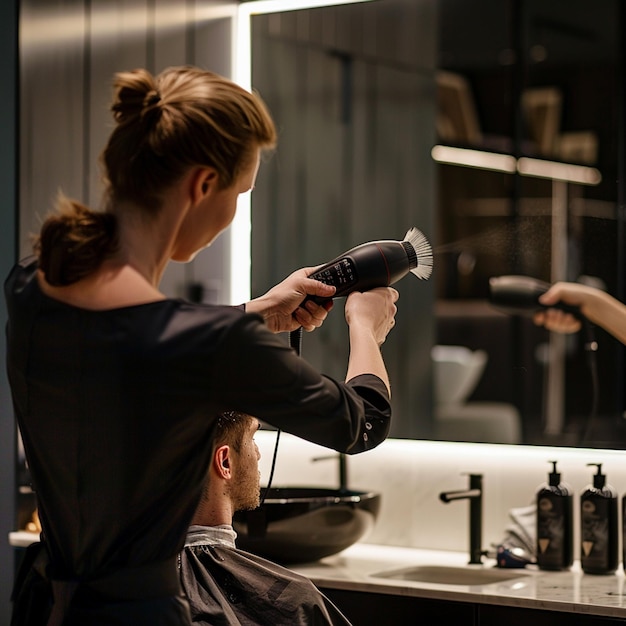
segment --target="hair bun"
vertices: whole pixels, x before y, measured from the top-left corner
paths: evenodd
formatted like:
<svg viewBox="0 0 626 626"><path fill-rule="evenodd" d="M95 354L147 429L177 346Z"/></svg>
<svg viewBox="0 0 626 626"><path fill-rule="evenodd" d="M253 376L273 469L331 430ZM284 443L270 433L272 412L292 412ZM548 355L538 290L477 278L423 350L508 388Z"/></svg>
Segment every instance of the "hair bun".
<svg viewBox="0 0 626 626"><path fill-rule="evenodd" d="M154 106L161 101L161 97L157 90L150 90L147 94L144 100L144 107L149 107Z"/></svg>
<svg viewBox="0 0 626 626"><path fill-rule="evenodd" d="M161 95L157 89L155 78L146 70L141 69L117 74L114 84L114 97L112 105L112 111L117 122L122 123L139 118L143 119L148 112L159 110L156 106L161 100Z"/></svg>

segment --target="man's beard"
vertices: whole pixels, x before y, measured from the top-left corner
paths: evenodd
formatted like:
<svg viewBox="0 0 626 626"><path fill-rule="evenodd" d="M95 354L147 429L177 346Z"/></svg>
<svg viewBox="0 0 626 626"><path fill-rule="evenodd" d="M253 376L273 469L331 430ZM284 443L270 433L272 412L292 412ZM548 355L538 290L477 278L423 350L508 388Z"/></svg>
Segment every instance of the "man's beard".
<svg viewBox="0 0 626 626"><path fill-rule="evenodd" d="M258 508L260 501L260 473L250 475L247 479L238 483L231 490L231 497L235 511L252 510Z"/></svg>

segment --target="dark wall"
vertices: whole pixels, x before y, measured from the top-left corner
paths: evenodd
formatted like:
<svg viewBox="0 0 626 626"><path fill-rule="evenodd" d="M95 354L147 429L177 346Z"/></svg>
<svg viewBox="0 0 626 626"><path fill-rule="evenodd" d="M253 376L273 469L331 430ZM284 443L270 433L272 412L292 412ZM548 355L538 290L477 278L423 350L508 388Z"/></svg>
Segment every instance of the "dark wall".
<svg viewBox="0 0 626 626"><path fill-rule="evenodd" d="M2 67L0 74L0 93L4 94L0 101L0 219L0 275L6 276L16 258L16 229L18 205L17 138L18 48L17 41L18 0L6 0L0 4L0 56ZM9 593L12 587L14 558L12 549L7 542L8 533L15 530L15 457L16 447L15 430L5 366L0 369L0 624L8 624L10 615ZM4 355L6 350L5 327L7 318L4 305L0 309L0 354Z"/></svg>

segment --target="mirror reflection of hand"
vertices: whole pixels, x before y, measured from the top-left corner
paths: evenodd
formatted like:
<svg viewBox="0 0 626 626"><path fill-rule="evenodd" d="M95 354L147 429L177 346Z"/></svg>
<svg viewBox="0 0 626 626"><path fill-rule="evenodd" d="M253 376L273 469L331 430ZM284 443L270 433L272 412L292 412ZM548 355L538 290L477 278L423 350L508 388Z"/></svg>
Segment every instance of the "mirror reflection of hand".
<svg viewBox="0 0 626 626"><path fill-rule="evenodd" d="M577 307L584 313L584 306L595 291L590 287L576 283L562 282L557 282L544 294L539 297L539 302L546 307L550 307L559 303ZM581 321L574 316L556 308L548 308L533 315L534 323L551 331L567 334L578 332L581 327Z"/></svg>
<svg viewBox="0 0 626 626"><path fill-rule="evenodd" d="M564 334L569 334L578 332L581 327L581 321L570 314L558 309L549 308L545 310L535 313L532 319L536 325L545 327L547 330Z"/></svg>

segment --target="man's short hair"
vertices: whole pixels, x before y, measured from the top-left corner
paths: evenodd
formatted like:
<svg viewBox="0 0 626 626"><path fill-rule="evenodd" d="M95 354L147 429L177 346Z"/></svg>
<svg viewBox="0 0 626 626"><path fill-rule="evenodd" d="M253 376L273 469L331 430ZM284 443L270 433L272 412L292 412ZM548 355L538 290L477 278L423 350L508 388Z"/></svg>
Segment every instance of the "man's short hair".
<svg viewBox="0 0 626 626"><path fill-rule="evenodd" d="M253 417L249 415L235 411L224 411L218 415L214 438L214 449L222 445L230 445L236 452L240 451L241 443L245 434L252 424Z"/></svg>

